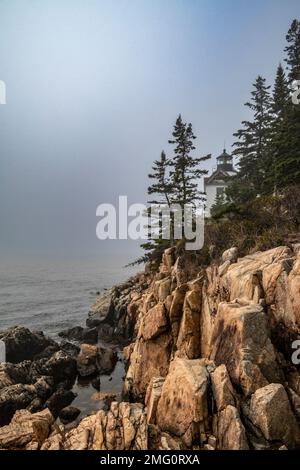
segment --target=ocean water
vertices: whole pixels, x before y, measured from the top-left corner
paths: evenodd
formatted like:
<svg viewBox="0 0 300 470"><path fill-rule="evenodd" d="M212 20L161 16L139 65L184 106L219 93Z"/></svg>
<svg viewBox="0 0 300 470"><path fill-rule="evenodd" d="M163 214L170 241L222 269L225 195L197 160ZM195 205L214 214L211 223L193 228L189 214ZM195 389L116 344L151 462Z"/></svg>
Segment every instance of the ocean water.
<svg viewBox="0 0 300 470"><path fill-rule="evenodd" d="M128 258L114 257L58 259L39 259L35 258L1 261L0 268L0 330L17 325L25 326L32 330L41 330L55 340L60 341L58 334L61 330L79 325L84 327L90 305L95 301L97 293L118 283L124 281L129 277L137 272L137 268L122 268L128 262ZM104 407L106 403L94 399L96 391L89 380L77 380L72 390L78 395L71 404L80 408L81 412L76 421ZM100 339L99 344L105 347L113 347L117 350L119 359L112 374L100 376L100 392L112 392L116 394L116 399L120 399L125 371L121 350L115 345L107 344Z"/></svg>
<svg viewBox="0 0 300 470"><path fill-rule="evenodd" d="M47 258L36 258L12 260L5 260L0 262L0 330L16 325L26 326L31 329L40 330L57 340L58 331L78 325L84 326L90 306L96 299L97 292L101 291L125 280L138 271L136 268L123 268L128 259L119 257L102 257L96 258L67 258L63 259Z"/></svg>

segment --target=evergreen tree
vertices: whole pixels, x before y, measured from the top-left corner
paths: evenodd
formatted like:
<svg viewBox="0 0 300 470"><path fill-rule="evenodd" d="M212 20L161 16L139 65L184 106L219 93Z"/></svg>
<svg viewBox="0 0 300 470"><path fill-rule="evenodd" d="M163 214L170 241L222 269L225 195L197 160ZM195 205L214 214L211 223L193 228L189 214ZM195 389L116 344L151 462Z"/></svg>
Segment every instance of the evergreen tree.
<svg viewBox="0 0 300 470"><path fill-rule="evenodd" d="M253 119L242 122L243 128L238 131L233 135L239 139L233 145L235 149L232 154L239 157L238 165L239 169L238 175L234 177L228 189L227 194L231 200L238 202L244 202L250 198L254 197L264 191L264 181L266 174L266 163L268 143L270 139L271 117L270 87L266 85L266 81L263 77L258 76L254 84L250 102L245 103L245 106L252 111Z"/></svg>
<svg viewBox="0 0 300 470"><path fill-rule="evenodd" d="M296 18L292 22L287 34L286 39L288 44L285 49L286 57L285 61L287 64L289 82L291 83L295 80L300 80L300 23Z"/></svg>
<svg viewBox="0 0 300 470"><path fill-rule="evenodd" d="M148 201L149 203L156 204L166 203L169 207L171 203L171 196L173 191L173 187L169 178L168 173L170 162L167 158L165 153L163 150L161 153L160 160L155 160L152 167L153 173L148 175L149 179L154 180L151 186L148 187L148 195L157 194L164 198L159 200Z"/></svg>
<svg viewBox="0 0 300 470"><path fill-rule="evenodd" d="M183 122L181 115L179 115L176 121L172 135L173 139L169 140L169 143L175 146L174 151L174 157L171 163L172 169L170 174L174 188L174 196L173 201L181 206L194 204L198 201L205 201L204 195L205 194L198 189L199 179L204 175L208 173L208 171L200 168L200 164L211 157L211 155L207 155L203 157L193 157L191 153L195 150L194 141L196 137L193 132L192 124Z"/></svg>
<svg viewBox="0 0 300 470"><path fill-rule="evenodd" d="M276 164L275 168L278 184L282 187L300 183L300 105L292 103L291 96L281 126L276 137ZM295 80L300 80L300 25L299 21L295 19L292 23L286 37L288 44L285 50L287 55L285 60L287 64L287 68L289 85Z"/></svg>
<svg viewBox="0 0 300 470"><path fill-rule="evenodd" d="M286 114L289 103L290 105L290 100L288 82L283 68L280 63L277 70L273 92L272 98L271 109L272 114L273 118L273 126L274 124L276 129L276 127L281 125Z"/></svg>
<svg viewBox="0 0 300 470"><path fill-rule="evenodd" d="M278 156L279 147L282 137L282 133L284 122L287 116L290 105L290 100L288 82L283 68L281 64L278 65L271 102L271 111L272 117L270 138L271 140L268 149L266 161L266 188L265 193L276 193L280 182L277 172Z"/></svg>

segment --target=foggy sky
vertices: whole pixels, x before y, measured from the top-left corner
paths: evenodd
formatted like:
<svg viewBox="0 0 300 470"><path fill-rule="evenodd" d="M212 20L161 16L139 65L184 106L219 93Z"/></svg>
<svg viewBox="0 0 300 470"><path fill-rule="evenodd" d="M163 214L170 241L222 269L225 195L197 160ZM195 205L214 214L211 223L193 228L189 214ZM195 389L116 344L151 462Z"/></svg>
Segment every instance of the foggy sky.
<svg viewBox="0 0 300 470"><path fill-rule="evenodd" d="M128 195L130 202L144 203L146 199L147 177L153 160L158 158L162 149L170 153L168 142L176 116L181 113L184 119L193 122L198 154L213 153L215 158L222 150L225 139L228 150L232 143L232 133L239 128L241 120L246 117L243 103L248 100L252 83L259 72L272 83L277 64L282 60L286 33L292 19L300 14L298 0L127 0L0 0L0 79L5 81L7 89L7 105L0 105L0 255L45 254L92 254L98 252L134 252L138 244L127 242L101 242L96 239L96 206L102 202L115 203L119 195Z"/></svg>

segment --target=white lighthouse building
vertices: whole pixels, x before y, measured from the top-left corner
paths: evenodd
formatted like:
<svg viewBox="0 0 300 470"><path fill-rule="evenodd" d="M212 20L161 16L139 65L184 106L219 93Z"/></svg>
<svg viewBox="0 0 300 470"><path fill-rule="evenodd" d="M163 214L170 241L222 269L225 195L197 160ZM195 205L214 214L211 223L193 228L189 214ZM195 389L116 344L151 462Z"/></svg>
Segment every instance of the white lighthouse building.
<svg viewBox="0 0 300 470"><path fill-rule="evenodd" d="M208 177L204 178L204 190L206 194L206 206L205 213L208 218L211 212L211 208L214 204L216 202L216 198L223 194L228 184L228 178L233 176L237 173L233 166L233 157L226 152L226 149L224 149L222 154L217 157L217 167L215 171Z"/></svg>

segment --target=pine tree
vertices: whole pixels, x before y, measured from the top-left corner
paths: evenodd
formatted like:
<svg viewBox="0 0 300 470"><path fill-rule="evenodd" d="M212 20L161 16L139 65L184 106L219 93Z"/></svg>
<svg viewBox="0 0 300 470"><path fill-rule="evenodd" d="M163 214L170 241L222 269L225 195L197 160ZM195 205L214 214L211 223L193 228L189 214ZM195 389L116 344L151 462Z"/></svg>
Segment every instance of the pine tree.
<svg viewBox="0 0 300 470"><path fill-rule="evenodd" d="M266 81L263 77L258 76L254 84L250 102L245 103L245 106L252 111L253 119L242 122L243 128L238 131L233 135L239 139L233 145L235 149L232 154L239 157L238 165L239 169L238 175L234 177L228 189L227 194L231 200L238 202L244 202L250 198L264 192L264 181L266 174L266 163L268 143L270 139L271 117L270 86L266 86Z"/></svg>
<svg viewBox="0 0 300 470"><path fill-rule="evenodd" d="M208 173L208 171L200 168L200 164L211 157L211 155L207 155L203 157L193 157L191 153L195 150L194 141L196 137L193 132L192 124L183 122L181 115L179 115L176 121L172 135L173 139L169 140L169 143L175 146L174 151L174 157L171 164L173 166L170 174L174 188L174 195L173 202L179 204L182 208L186 205L191 205L196 204L197 201L205 201L204 194L198 189L199 179L204 175Z"/></svg>

